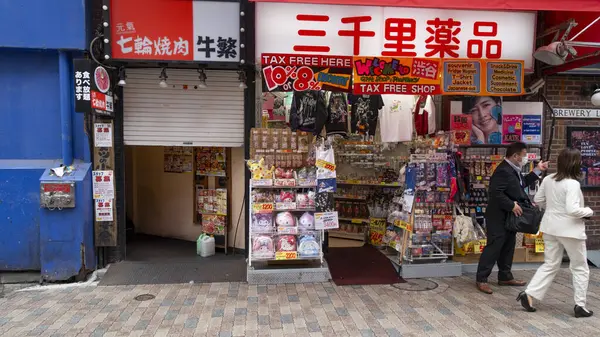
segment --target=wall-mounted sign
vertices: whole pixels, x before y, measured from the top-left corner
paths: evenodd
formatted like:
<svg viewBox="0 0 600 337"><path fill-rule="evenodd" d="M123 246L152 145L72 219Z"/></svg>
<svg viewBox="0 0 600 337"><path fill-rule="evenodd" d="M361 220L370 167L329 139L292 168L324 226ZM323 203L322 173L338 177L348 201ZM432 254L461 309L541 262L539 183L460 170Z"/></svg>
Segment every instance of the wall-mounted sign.
<svg viewBox="0 0 600 337"><path fill-rule="evenodd" d="M582 171L583 177L581 185L583 187L600 187L600 127L567 127L567 146L581 150L582 162Z"/></svg>
<svg viewBox="0 0 600 337"><path fill-rule="evenodd" d="M354 82L353 94L386 94L433 95L441 93L440 84L440 72L440 59L402 58L386 57L357 57L353 58L354 72L353 78Z"/></svg>
<svg viewBox="0 0 600 337"><path fill-rule="evenodd" d="M600 109L572 108L554 108L554 116L557 118L583 118L587 119L600 118Z"/></svg>
<svg viewBox="0 0 600 337"><path fill-rule="evenodd" d="M239 43L240 29L240 13L239 2L219 1L190 1L148 0L141 2L137 0L112 0L110 8L110 22L112 58L119 59L189 61L239 62L240 58L240 47Z"/></svg>
<svg viewBox="0 0 600 337"><path fill-rule="evenodd" d="M524 65L523 61L510 61L502 60L496 61L474 60L443 60L443 94L484 96L486 95L503 96L524 95Z"/></svg>
<svg viewBox="0 0 600 337"><path fill-rule="evenodd" d="M74 90L75 107L75 111L80 113L94 111L98 114L112 116L114 113L113 95L111 91L111 83L109 71L105 68L99 65L92 63L92 61L87 59L73 59L73 66Z"/></svg>
<svg viewBox="0 0 600 337"><path fill-rule="evenodd" d="M256 5L256 58L263 53L302 54L310 53L349 56L380 55L388 57L409 58L419 57L426 58L457 58L498 60L502 59L523 60L526 69L533 70L533 61L532 54L534 50L536 16L536 12L447 10L443 9L310 4L302 3L288 3L260 2Z"/></svg>
<svg viewBox="0 0 600 337"><path fill-rule="evenodd" d="M349 91L352 74L352 58L348 56L310 55L286 54L262 54L261 58L263 81L263 89L266 91L294 91L317 90Z"/></svg>

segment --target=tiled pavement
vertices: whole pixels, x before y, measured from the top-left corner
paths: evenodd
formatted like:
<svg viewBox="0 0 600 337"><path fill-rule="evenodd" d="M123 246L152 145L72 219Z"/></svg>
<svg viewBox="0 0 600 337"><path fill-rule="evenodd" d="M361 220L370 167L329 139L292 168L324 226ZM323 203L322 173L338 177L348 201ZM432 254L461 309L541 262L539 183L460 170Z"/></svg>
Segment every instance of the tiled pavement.
<svg viewBox="0 0 600 337"><path fill-rule="evenodd" d="M600 317L579 320L572 318L572 294L569 270L562 270L546 302L538 306L538 313L524 313L515 300L518 288L499 288L493 296L474 292L473 275L435 280L439 285L435 290L421 292L400 290L391 286L360 286L338 287L330 283L291 285L254 286L236 283L129 286L94 286L53 290L14 292L0 299L0 335L5 336L258 336L499 336L600 336ZM593 270L589 293L589 308L600 311L600 270ZM136 301L133 297L146 293L154 294L157 298L147 301ZM530 279L532 272L515 272L519 278Z"/></svg>

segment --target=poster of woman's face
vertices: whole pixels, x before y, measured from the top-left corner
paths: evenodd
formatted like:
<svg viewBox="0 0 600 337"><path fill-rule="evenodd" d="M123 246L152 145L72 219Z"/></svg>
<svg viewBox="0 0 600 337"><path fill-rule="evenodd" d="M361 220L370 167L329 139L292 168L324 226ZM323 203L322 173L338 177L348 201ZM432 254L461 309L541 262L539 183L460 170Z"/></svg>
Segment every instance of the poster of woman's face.
<svg viewBox="0 0 600 337"><path fill-rule="evenodd" d="M472 125L471 140L472 144L502 144L502 101L500 97L486 96L478 97L464 97L462 100L462 113L472 115Z"/></svg>

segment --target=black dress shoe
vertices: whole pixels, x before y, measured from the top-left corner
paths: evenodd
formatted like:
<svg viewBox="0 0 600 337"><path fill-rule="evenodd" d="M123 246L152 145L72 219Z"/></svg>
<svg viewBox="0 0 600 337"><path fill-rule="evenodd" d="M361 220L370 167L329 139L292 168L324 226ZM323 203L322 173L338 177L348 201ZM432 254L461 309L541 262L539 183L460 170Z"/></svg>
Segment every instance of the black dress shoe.
<svg viewBox="0 0 600 337"><path fill-rule="evenodd" d="M535 308L530 305L528 295L523 291L518 295L517 300L518 302L519 300L521 304L524 309L529 312L535 312L536 310Z"/></svg>
<svg viewBox="0 0 600 337"><path fill-rule="evenodd" d="M584 308L580 306L576 305L574 308L575 317L578 318L589 317L593 316L593 311L589 311Z"/></svg>

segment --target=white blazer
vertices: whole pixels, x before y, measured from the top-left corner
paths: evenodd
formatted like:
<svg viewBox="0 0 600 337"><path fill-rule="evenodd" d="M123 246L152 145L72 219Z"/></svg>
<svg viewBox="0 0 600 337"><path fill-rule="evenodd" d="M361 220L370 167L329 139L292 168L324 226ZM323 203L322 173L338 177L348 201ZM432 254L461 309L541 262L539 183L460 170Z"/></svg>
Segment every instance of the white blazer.
<svg viewBox="0 0 600 337"><path fill-rule="evenodd" d="M584 207L584 200L579 181L572 179L564 179L558 182L554 179L555 173L543 179L539 189L534 198L534 202L539 206L545 209L540 228L540 232L556 236L572 238L584 240L587 238L585 231L585 224L583 218L592 216L594 212L588 207Z"/></svg>

